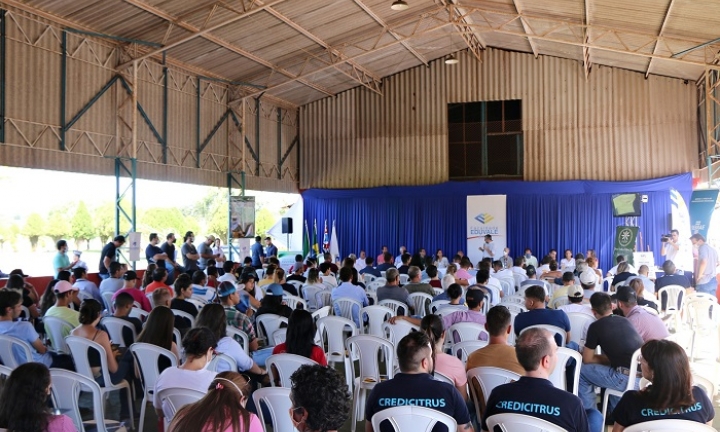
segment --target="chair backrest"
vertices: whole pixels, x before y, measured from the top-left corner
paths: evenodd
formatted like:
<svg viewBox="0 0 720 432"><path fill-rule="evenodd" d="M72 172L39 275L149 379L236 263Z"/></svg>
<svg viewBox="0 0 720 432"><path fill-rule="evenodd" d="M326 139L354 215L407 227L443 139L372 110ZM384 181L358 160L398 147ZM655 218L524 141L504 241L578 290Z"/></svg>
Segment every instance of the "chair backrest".
<svg viewBox="0 0 720 432"><path fill-rule="evenodd" d="M385 335L381 325L394 315L393 311L389 308L377 305L375 306L369 306L365 307L360 310L360 316L367 319L367 330L363 327L362 331L367 334L379 337L384 337Z"/></svg>
<svg viewBox="0 0 720 432"><path fill-rule="evenodd" d="M333 303L333 308L336 315L354 321L353 315L359 316L359 312L363 305L359 302L353 299L349 298L337 298Z"/></svg>
<svg viewBox="0 0 720 432"><path fill-rule="evenodd" d="M552 325L548 324L537 324L526 327L519 333L521 334L529 329L534 328L541 328L549 331L554 335L560 335L561 343L557 346L565 346L566 344L567 332L563 329L557 326Z"/></svg>
<svg viewBox="0 0 720 432"><path fill-rule="evenodd" d="M458 305L444 304L439 306L435 313L437 315L441 317L445 316L457 311L464 310L468 310L467 306L463 305Z"/></svg>
<svg viewBox="0 0 720 432"><path fill-rule="evenodd" d="M51 397L54 408L71 418L77 430L81 432L85 431L80 411L79 402L80 392L91 392L93 403L93 415L97 432L107 432L104 420L104 402L101 389L98 383L92 379L78 373L62 369L51 368L50 371L52 384L51 389Z"/></svg>
<svg viewBox="0 0 720 432"><path fill-rule="evenodd" d="M525 298L523 294L515 294L503 298L502 303L513 303L518 304L524 307L525 303Z"/></svg>
<svg viewBox="0 0 720 432"><path fill-rule="evenodd" d="M357 379L362 383L378 383L384 378L390 379L394 376L395 364L395 345L389 342L383 338L370 335L359 335L348 338L345 342L346 350L351 353L351 358L353 362L358 361L358 373L356 376L354 364L350 367L352 372L353 382ZM385 370L381 371L381 364L379 361L379 353L385 360Z"/></svg>
<svg viewBox="0 0 720 432"><path fill-rule="evenodd" d="M399 320L392 324L388 322L383 323L383 331L389 336L389 340L395 347L402 338L414 330L419 330L418 326L415 326L407 321L403 320Z"/></svg>
<svg viewBox="0 0 720 432"><path fill-rule="evenodd" d="M171 422L174 416L183 406L197 402L205 396L206 392L179 387L177 388L172 387L163 389L158 392L158 398L162 403L162 410L167 423Z"/></svg>
<svg viewBox="0 0 720 432"><path fill-rule="evenodd" d="M665 295L667 299L663 310L665 313L678 312L682 310L685 297L685 288L679 285L667 285L659 290L657 293L657 297L662 301L663 295Z"/></svg>
<svg viewBox="0 0 720 432"><path fill-rule="evenodd" d="M385 283L376 279L376 280L373 281L367 284L366 289L367 291L371 292L375 292L379 288L385 286Z"/></svg>
<svg viewBox="0 0 720 432"><path fill-rule="evenodd" d="M564 390L568 390L566 374L567 363L571 359L575 359L575 365L573 378L572 391L573 394L577 395L578 391L580 372L580 366L582 363L582 357L580 353L574 350L563 347L558 347L557 354L558 360L555 368L548 378L553 384L557 388Z"/></svg>
<svg viewBox="0 0 720 432"><path fill-rule="evenodd" d="M181 346L182 342L182 335L179 329L175 328L173 328L173 342L175 342L177 346Z"/></svg>
<svg viewBox="0 0 720 432"><path fill-rule="evenodd" d="M665 419L667 420L658 420L640 423L626 427L623 431L628 432L649 432L672 431L695 432L706 432L717 431L716 429L705 424L693 421L685 420Z"/></svg>
<svg viewBox="0 0 720 432"><path fill-rule="evenodd" d="M431 302L429 307L430 311L430 313L435 314L440 307L440 306L444 305L448 305L450 302L450 300L436 300Z"/></svg>
<svg viewBox="0 0 720 432"><path fill-rule="evenodd" d="M364 273L363 276L363 280L366 285L367 285L374 281L377 277L369 273Z"/></svg>
<svg viewBox="0 0 720 432"><path fill-rule="evenodd" d="M198 312L207 304L207 300L203 298L196 297L192 297L188 299L185 300L194 305Z"/></svg>
<svg viewBox="0 0 720 432"><path fill-rule="evenodd" d="M268 345L272 343L270 339L275 330L279 329L282 323L288 324L288 319L279 315L269 313L256 316L255 320L256 326L256 331L258 338L265 341Z"/></svg>
<svg viewBox="0 0 720 432"><path fill-rule="evenodd" d="M290 377L297 369L304 365L317 365L317 362L303 356L286 353L276 354L267 357L265 364L270 380L271 386L276 386L276 381L280 381L280 386L289 388L291 386Z"/></svg>
<svg viewBox="0 0 720 432"><path fill-rule="evenodd" d="M315 296L317 307L319 309L323 307L332 305L332 293L327 290L318 290Z"/></svg>
<svg viewBox="0 0 720 432"><path fill-rule="evenodd" d="M146 297L148 300L152 308L156 307L155 306L153 299L153 297L152 293L148 294L147 293Z"/></svg>
<svg viewBox="0 0 720 432"><path fill-rule="evenodd" d="M94 375L88 356L88 352L91 348L97 351L100 362L101 373L106 387L110 387L112 384L107 362L107 357L105 349L98 343L82 337L76 336L67 336L66 341L74 362L75 366L77 372L87 377L92 379Z"/></svg>
<svg viewBox="0 0 720 432"><path fill-rule="evenodd" d="M699 386L704 389L707 394L709 399L713 400L716 393L716 387L715 383L711 380L695 373L693 373L692 376L693 381L693 385Z"/></svg>
<svg viewBox="0 0 720 432"><path fill-rule="evenodd" d="M329 316L331 311L331 307L329 306L324 306L320 308L319 308L314 312L312 314L313 318L316 322L321 318Z"/></svg>
<svg viewBox="0 0 720 432"><path fill-rule="evenodd" d="M561 427L547 421L539 418L521 414L509 413L492 415L486 419L488 430L495 430L496 425L503 432L521 431L526 432L567 432Z"/></svg>
<svg viewBox="0 0 720 432"><path fill-rule="evenodd" d="M455 343L472 340L479 340L481 335L485 335L484 340L489 340L489 334L482 324L468 322L459 322L449 327L446 331L446 338L451 340Z"/></svg>
<svg viewBox="0 0 720 432"><path fill-rule="evenodd" d="M562 306L566 305L570 303L568 297L566 296L556 297L551 303L550 306L553 309L557 309L561 306Z"/></svg>
<svg viewBox="0 0 720 432"><path fill-rule="evenodd" d="M133 307L130 311L129 316L135 318L137 318L144 322L149 314L150 313L146 311L141 308L137 307Z"/></svg>
<svg viewBox="0 0 720 432"><path fill-rule="evenodd" d="M639 347L633 354L631 358L631 364L630 362L629 372L628 376L632 377L636 376L639 364L639 359L641 354L641 350ZM626 387L625 391L633 390L637 387L635 385L636 379L629 379Z"/></svg>
<svg viewBox="0 0 720 432"><path fill-rule="evenodd" d="M467 371L468 383L475 400L479 401L480 395L475 394L475 387L472 383L474 379L478 383L485 401L486 403L492 390L496 387L500 385L516 381L520 378L520 375L514 372L505 369L494 367L477 367Z"/></svg>
<svg viewBox="0 0 720 432"><path fill-rule="evenodd" d="M527 312L527 310L523 305L516 303L508 302L504 302L504 301L499 304L505 307L512 313L519 314L525 312Z"/></svg>
<svg viewBox="0 0 720 432"><path fill-rule="evenodd" d="M288 295L284 297L284 299L288 307L289 306L292 310L297 309L300 304L304 310L308 310L309 306L308 302L302 298L292 295Z"/></svg>
<svg viewBox="0 0 720 432"><path fill-rule="evenodd" d="M588 325L596 320L593 316L580 312L572 312L567 314L570 322L571 334L571 341L577 342L580 347L584 347L584 339L586 335L584 333L584 329L586 329Z"/></svg>
<svg viewBox="0 0 720 432"><path fill-rule="evenodd" d="M317 322L317 328L323 342L322 346L326 346L326 356L329 361L344 361L345 357L345 333L348 332L353 336L357 335L359 330L353 321L347 319L342 317L332 316L328 316L319 319Z"/></svg>
<svg viewBox="0 0 720 432"><path fill-rule="evenodd" d="M276 346L286 342L287 334L287 328L280 328L273 332L272 337L273 344Z"/></svg>
<svg viewBox="0 0 720 432"><path fill-rule="evenodd" d="M408 306L404 303L396 300L387 299L380 301L379 300L378 305L387 307L393 310L395 315L409 315Z"/></svg>
<svg viewBox="0 0 720 432"><path fill-rule="evenodd" d="M28 343L18 338L6 335L0 335L0 358L4 365L14 369L22 364L33 361L32 348Z"/></svg>
<svg viewBox="0 0 720 432"><path fill-rule="evenodd" d="M693 331L703 331L708 330L717 331L720 305L715 301L708 298L696 298L686 302L684 306L685 314L685 321Z"/></svg>
<svg viewBox="0 0 720 432"><path fill-rule="evenodd" d="M175 309L171 309L174 315L182 318L190 322L190 327L194 327L195 325L195 317L188 313L180 310Z"/></svg>
<svg viewBox="0 0 720 432"><path fill-rule="evenodd" d="M171 367L176 367L178 362L177 357L170 351L152 344L136 342L129 347L130 352L132 353L139 368L143 385L147 392L154 390L157 379L162 371L159 370L159 358L162 357L169 359Z"/></svg>
<svg viewBox="0 0 720 432"><path fill-rule="evenodd" d="M399 277L399 281L400 285L404 285L408 283L409 281L409 276L406 274L400 274Z"/></svg>
<svg viewBox="0 0 720 432"><path fill-rule="evenodd" d="M458 358L465 364L469 355L476 350L485 347L490 343L488 341L472 340L466 340L468 341L463 341L453 344L451 349L452 355Z"/></svg>
<svg viewBox="0 0 720 432"><path fill-rule="evenodd" d="M304 284L300 281L294 280L289 280L291 281L287 281L287 283L294 286L298 292L299 294L299 291L303 285Z"/></svg>
<svg viewBox="0 0 720 432"><path fill-rule="evenodd" d="M319 307L316 296L318 292L324 291L324 289L320 287L313 285L305 285L302 289L303 298L305 299L309 308L314 309L318 309Z"/></svg>
<svg viewBox="0 0 720 432"><path fill-rule="evenodd" d="M248 356L250 355L249 344L249 336L243 331L232 326L227 326L226 331L226 335L232 338L239 343L243 348L245 352Z"/></svg>
<svg viewBox="0 0 720 432"><path fill-rule="evenodd" d="M435 296L437 296L443 293L445 291L441 288L433 287L434 295Z"/></svg>
<svg viewBox="0 0 720 432"><path fill-rule="evenodd" d="M505 297L507 297L515 294L515 292L514 279L504 278L500 278L498 279L503 289L503 290Z"/></svg>
<svg viewBox="0 0 720 432"><path fill-rule="evenodd" d="M45 327L49 333L48 335L55 351L65 353L69 353L69 349L65 341L65 336L69 334L73 329L72 324L58 317L47 317L47 316L42 319Z"/></svg>
<svg viewBox="0 0 720 432"><path fill-rule="evenodd" d="M102 318L101 323L107 331L111 340L121 346L126 347L123 328L128 328L132 333L132 338L133 344L137 337L136 331L133 324L128 321L121 318L113 317Z"/></svg>
<svg viewBox="0 0 720 432"><path fill-rule="evenodd" d="M217 372L231 371L234 372L238 371L238 368L236 360L228 355L223 353L217 353L212 360L208 364L206 369Z"/></svg>
<svg viewBox="0 0 720 432"><path fill-rule="evenodd" d="M8 366L4 365L0 365L0 378L5 377L9 377L12 372L13 369Z"/></svg>
<svg viewBox="0 0 720 432"><path fill-rule="evenodd" d="M288 414L289 410L293 407L290 398L290 389L282 387L264 387L256 390L252 393L252 397L262 424L271 423L273 431L285 431L292 432L296 431ZM266 414L271 418L265 418Z"/></svg>
<svg viewBox="0 0 720 432"><path fill-rule="evenodd" d="M427 314L427 310L428 306L432 301L432 297L428 294L421 292L416 292L409 295L409 300L411 304L415 311L415 315L423 317Z"/></svg>
<svg viewBox="0 0 720 432"><path fill-rule="evenodd" d="M101 296L103 300L105 308L110 313L114 312L114 306L112 298L114 294L114 292L102 292Z"/></svg>
<svg viewBox="0 0 720 432"><path fill-rule="evenodd" d="M385 422L390 424L395 432L405 432L432 431L437 423L444 424L448 431L457 431L457 424L453 417L436 410L428 408L415 406L400 406L385 409L376 413L371 419L373 431L381 431L381 423Z"/></svg>

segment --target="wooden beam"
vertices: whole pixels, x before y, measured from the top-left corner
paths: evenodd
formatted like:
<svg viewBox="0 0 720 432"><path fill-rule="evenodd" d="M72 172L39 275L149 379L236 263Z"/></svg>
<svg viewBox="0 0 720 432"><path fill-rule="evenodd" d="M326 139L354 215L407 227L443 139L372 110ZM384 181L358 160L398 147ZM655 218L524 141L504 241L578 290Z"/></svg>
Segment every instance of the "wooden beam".
<svg viewBox="0 0 720 432"><path fill-rule="evenodd" d="M673 7L675 3L675 0L670 0L670 2L667 9L662 23L658 35L658 39L655 43L652 53L653 55L657 54L657 50L660 43L660 39L663 34ZM649 78L648 77L650 73L654 58L650 58L648 63L648 67L645 74L645 78Z"/></svg>
<svg viewBox="0 0 720 432"><path fill-rule="evenodd" d="M524 30L527 35L527 39L530 45L535 58L538 58L539 54L536 44L534 40L531 35L532 31L528 24L525 20L521 18L521 24ZM517 13L521 15L522 11L519 5L519 0L513 0L513 4L515 8Z"/></svg>

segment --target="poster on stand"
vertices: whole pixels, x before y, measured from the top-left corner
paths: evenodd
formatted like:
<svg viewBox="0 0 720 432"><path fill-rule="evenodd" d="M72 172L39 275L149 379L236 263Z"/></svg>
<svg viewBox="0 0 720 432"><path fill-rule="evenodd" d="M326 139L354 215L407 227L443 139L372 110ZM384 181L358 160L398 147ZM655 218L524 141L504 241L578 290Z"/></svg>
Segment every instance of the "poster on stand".
<svg viewBox="0 0 720 432"><path fill-rule="evenodd" d="M479 196L467 196L467 254L474 266L485 257L489 255L488 248L493 250L493 260L500 259L507 244L506 211L506 195L481 195ZM492 235L492 243L488 245L485 241L485 235Z"/></svg>
<svg viewBox="0 0 720 432"><path fill-rule="evenodd" d="M255 197L241 196L232 196L229 201L230 225L230 237L234 239L239 238L255 237Z"/></svg>

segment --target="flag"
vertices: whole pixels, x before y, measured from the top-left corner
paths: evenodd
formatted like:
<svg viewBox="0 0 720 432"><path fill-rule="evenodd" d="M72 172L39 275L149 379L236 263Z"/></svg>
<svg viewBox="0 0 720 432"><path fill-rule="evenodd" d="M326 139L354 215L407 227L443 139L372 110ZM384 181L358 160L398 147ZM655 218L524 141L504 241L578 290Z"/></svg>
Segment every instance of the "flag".
<svg viewBox="0 0 720 432"><path fill-rule="evenodd" d="M305 218L304 222L304 226L305 230L304 229L303 244L303 256L307 258L310 251L310 232L308 226L307 220Z"/></svg>
<svg viewBox="0 0 720 432"><path fill-rule="evenodd" d="M323 251L324 253L328 253L330 248L330 241L328 229L327 220L325 220L324 230L323 239Z"/></svg>
<svg viewBox="0 0 720 432"><path fill-rule="evenodd" d="M319 253L319 248L317 240L317 221L315 218L314 223L314 229L312 243L312 256L318 257Z"/></svg>
<svg viewBox="0 0 720 432"><path fill-rule="evenodd" d="M335 221L333 221L332 228L330 243L329 250L332 256L334 261L340 261L340 255L337 236L336 232Z"/></svg>

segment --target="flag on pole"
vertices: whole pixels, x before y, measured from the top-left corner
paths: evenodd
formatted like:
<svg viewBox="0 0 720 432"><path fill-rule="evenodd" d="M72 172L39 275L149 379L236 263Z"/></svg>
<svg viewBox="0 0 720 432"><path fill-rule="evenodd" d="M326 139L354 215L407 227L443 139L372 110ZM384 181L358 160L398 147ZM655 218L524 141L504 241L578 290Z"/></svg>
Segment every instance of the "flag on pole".
<svg viewBox="0 0 720 432"><path fill-rule="evenodd" d="M319 248L317 240L317 221L315 218L314 223L314 229L312 243L312 251L313 251L312 255L316 257L319 255Z"/></svg>
<svg viewBox="0 0 720 432"><path fill-rule="evenodd" d="M324 253L328 253L330 248L330 240L329 236L327 220L325 220L324 230L323 239L323 251Z"/></svg>
<svg viewBox="0 0 720 432"><path fill-rule="evenodd" d="M305 230L303 238L303 256L307 258L310 251L310 230L309 230L307 221L305 218L304 222L304 226Z"/></svg>
<svg viewBox="0 0 720 432"><path fill-rule="evenodd" d="M340 255L337 235L336 232L335 221L333 220L331 236L329 250L332 256L334 261L340 261Z"/></svg>

